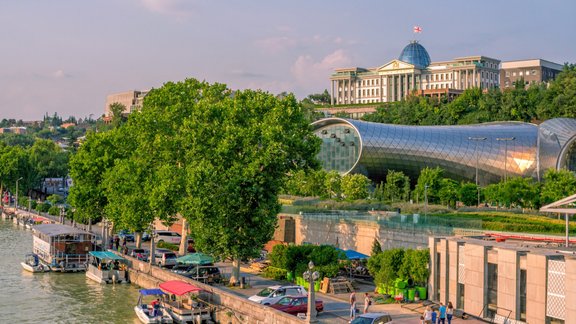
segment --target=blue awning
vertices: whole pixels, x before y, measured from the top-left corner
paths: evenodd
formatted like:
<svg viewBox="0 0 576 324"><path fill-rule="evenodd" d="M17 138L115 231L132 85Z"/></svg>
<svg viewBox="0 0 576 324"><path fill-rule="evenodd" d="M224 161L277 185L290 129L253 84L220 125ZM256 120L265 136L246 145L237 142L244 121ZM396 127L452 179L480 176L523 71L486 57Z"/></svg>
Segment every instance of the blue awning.
<svg viewBox="0 0 576 324"><path fill-rule="evenodd" d="M112 252L106 251L90 251L89 254L99 259L105 260L125 260L125 259Z"/></svg>
<svg viewBox="0 0 576 324"><path fill-rule="evenodd" d="M152 295L162 295L166 294L160 289L156 288L154 289L143 289L139 290L140 294L145 296Z"/></svg>
<svg viewBox="0 0 576 324"><path fill-rule="evenodd" d="M336 249L342 251L343 251L348 259L350 260L359 259L366 259L370 257L357 251L353 250L345 250L338 248Z"/></svg>

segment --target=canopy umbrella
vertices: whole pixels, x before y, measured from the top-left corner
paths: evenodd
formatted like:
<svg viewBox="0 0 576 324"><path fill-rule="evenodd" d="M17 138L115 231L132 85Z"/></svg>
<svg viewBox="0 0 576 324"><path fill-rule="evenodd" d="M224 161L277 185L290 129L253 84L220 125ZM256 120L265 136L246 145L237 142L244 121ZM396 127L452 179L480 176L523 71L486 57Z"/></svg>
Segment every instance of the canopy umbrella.
<svg viewBox="0 0 576 324"><path fill-rule="evenodd" d="M181 257L177 258L177 262L184 264L199 265L204 265L211 264L214 262L214 258L209 255L201 253L192 253Z"/></svg>
<svg viewBox="0 0 576 324"><path fill-rule="evenodd" d="M342 251L349 260L353 260L366 259L370 257L357 251L353 250L345 250L338 248L335 249Z"/></svg>
<svg viewBox="0 0 576 324"><path fill-rule="evenodd" d="M193 292L201 291L202 289L193 285L187 283L182 281L176 280L171 280L173 281L168 281L163 283L159 285L160 289L171 294L178 295L176 296L181 296L188 293Z"/></svg>

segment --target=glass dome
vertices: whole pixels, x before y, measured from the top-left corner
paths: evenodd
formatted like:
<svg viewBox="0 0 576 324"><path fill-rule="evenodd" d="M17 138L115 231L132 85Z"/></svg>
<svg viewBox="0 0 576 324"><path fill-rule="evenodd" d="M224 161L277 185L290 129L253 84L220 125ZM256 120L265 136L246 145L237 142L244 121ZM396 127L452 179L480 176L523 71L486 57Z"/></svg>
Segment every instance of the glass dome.
<svg viewBox="0 0 576 324"><path fill-rule="evenodd" d="M405 47L399 56L399 60L408 63L415 65L419 67L424 68L428 66L431 62L430 57L428 53L425 48L416 41L413 41Z"/></svg>

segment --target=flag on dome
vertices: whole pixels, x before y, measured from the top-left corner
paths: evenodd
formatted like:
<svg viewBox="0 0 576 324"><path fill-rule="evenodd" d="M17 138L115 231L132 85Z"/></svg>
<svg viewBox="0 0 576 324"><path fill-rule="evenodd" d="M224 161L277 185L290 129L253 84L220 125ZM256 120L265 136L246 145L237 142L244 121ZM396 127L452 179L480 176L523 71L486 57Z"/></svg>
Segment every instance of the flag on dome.
<svg viewBox="0 0 576 324"><path fill-rule="evenodd" d="M416 33L420 33L422 32L422 28L419 26L414 26L413 28L413 32Z"/></svg>

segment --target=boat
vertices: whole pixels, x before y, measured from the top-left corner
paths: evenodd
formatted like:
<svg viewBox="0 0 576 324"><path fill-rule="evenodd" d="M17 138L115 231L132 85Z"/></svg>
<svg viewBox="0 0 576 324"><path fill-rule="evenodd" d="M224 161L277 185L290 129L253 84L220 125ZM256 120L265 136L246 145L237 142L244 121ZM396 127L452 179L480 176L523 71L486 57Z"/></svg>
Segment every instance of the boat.
<svg viewBox="0 0 576 324"><path fill-rule="evenodd" d="M52 271L71 272L86 271L88 260L88 252L93 250L93 244L92 242L94 234L85 231L81 229L65 225L57 224L41 224L33 227L33 251L39 258L42 263L49 265Z"/></svg>
<svg viewBox="0 0 576 324"><path fill-rule="evenodd" d="M86 270L86 276L91 279L99 283L128 283L128 275L126 260L120 256L110 251L89 251L89 260L88 267Z"/></svg>
<svg viewBox="0 0 576 324"><path fill-rule="evenodd" d="M134 308L135 313L141 322L146 324L151 323L173 323L173 320L170 314L168 314L162 305L162 301L166 295L162 290L157 288L155 289L145 289L139 290L140 294L137 305ZM156 303L158 303L156 316L154 316L154 310L153 301L150 305L143 302L147 296L156 296Z"/></svg>
<svg viewBox="0 0 576 324"><path fill-rule="evenodd" d="M174 320L177 323L197 322L199 317L201 321L211 321L210 308L208 305L198 298L198 294L204 290L198 287L179 280L171 280L163 283L159 285L160 289L170 295L170 298L166 298L162 301L162 305Z"/></svg>
<svg viewBox="0 0 576 324"><path fill-rule="evenodd" d="M50 267L48 265L41 263L37 255L33 253L30 253L25 256L25 261L21 263L21 267L22 266L24 270L34 273L39 273L48 272L50 271Z"/></svg>

